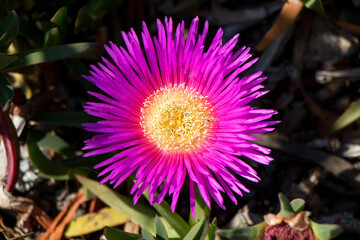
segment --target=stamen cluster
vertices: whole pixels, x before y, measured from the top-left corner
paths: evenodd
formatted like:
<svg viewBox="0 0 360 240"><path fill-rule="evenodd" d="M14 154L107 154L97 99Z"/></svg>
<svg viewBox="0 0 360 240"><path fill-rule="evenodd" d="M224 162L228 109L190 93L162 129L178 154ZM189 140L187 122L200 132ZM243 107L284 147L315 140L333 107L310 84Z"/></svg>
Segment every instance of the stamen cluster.
<svg viewBox="0 0 360 240"><path fill-rule="evenodd" d="M142 113L140 125L142 126L145 136L158 145L162 150L171 151L188 151L197 147L206 139L207 133L211 126L213 118L211 116L212 110L210 105L206 98L193 89L187 87L183 84L175 85L167 87L161 88L155 92L145 100L140 112Z"/></svg>

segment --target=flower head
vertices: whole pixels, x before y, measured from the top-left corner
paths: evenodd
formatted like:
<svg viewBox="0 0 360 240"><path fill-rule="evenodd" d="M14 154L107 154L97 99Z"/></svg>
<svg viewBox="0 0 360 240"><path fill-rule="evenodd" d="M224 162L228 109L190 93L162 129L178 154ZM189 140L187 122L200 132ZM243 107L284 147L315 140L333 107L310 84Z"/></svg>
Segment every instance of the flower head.
<svg viewBox="0 0 360 240"><path fill-rule="evenodd" d="M208 29L208 22L205 22L202 34L198 34L198 18L193 19L185 41L185 22L179 23L174 34L172 19L165 18L165 26L157 20L158 36L152 39L144 22L141 43L132 28L128 34L121 32L127 49L117 46L112 43L105 47L113 62L102 57L103 63L91 67L90 76L83 76L100 88L105 94L89 92L104 103L88 102L85 111L89 114L105 119L94 123L84 123L85 130L98 133L87 141L84 150L93 149L84 156L90 156L120 150L112 157L96 165L95 168L103 168L99 175L104 177L100 183L110 182L115 188L120 184L132 173L136 171L136 181L131 191L135 204L147 188L150 195L150 203L161 203L167 193L172 196L171 208L174 212L182 186L188 176L190 187L190 201L191 211L194 216L195 204L194 184L196 184L204 200L209 207L211 197L221 207L225 209L221 192L225 192L236 205L237 201L233 193L242 195L242 191L249 191L231 172L236 172L240 176L255 182L260 180L255 170L236 156L242 156L266 165L273 159L268 156L270 150L248 141L258 139L250 134L268 132L274 129L269 127L277 122L265 121L273 115L276 111L247 106L249 102L263 95L268 91L260 91L263 87L260 83L265 80L261 72L239 79L238 75L253 64L258 59L248 60L251 56L249 49L245 47L233 52L238 38L238 34L225 44L222 44L223 31L219 29L208 48L204 44Z"/></svg>

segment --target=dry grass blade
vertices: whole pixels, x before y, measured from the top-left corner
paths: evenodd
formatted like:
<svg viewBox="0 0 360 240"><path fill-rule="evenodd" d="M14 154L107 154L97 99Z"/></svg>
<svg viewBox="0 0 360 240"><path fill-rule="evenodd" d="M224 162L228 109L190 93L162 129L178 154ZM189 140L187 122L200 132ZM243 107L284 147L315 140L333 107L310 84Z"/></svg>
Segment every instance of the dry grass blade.
<svg viewBox="0 0 360 240"><path fill-rule="evenodd" d="M31 214L31 215L44 229L48 229L51 225L53 221L44 211L43 209L38 206L38 205L34 203L33 206L33 210Z"/></svg>
<svg viewBox="0 0 360 240"><path fill-rule="evenodd" d="M62 239L63 233L65 227L72 219L76 211L82 203L83 203L89 200L88 198L84 196L81 190L79 190L79 191L74 199L69 202L65 207L58 215L47 230L44 235L37 237L36 240L58 240Z"/></svg>
<svg viewBox="0 0 360 240"><path fill-rule="evenodd" d="M269 44L285 30L293 23L301 11L303 7L303 3L301 1L297 0L289 0L287 1L286 1L277 18L275 22L265 35L258 45L256 49L259 52L263 51Z"/></svg>
<svg viewBox="0 0 360 240"><path fill-rule="evenodd" d="M352 33L352 34L360 36L360 26L355 24L350 23L338 20L337 22L336 20L336 24L343 28L344 29Z"/></svg>

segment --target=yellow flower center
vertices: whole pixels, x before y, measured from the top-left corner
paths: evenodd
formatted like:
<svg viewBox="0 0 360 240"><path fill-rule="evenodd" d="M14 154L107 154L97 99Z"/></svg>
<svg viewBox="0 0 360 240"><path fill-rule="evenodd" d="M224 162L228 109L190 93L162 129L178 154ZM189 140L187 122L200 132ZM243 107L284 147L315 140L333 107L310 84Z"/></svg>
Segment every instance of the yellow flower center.
<svg viewBox="0 0 360 240"><path fill-rule="evenodd" d="M142 114L140 124L143 129L144 135L154 142L160 148L167 151L188 151L197 147L204 141L211 126L213 119L211 116L212 109L205 97L196 92L192 89L184 86L183 84L162 88L154 93L145 100L141 109Z"/></svg>

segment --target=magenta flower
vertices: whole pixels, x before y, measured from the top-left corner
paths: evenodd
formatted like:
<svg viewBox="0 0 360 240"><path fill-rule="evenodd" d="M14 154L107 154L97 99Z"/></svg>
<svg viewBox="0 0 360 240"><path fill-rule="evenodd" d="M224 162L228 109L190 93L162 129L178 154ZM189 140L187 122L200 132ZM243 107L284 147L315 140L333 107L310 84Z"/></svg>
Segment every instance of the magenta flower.
<svg viewBox="0 0 360 240"><path fill-rule="evenodd" d="M277 121L264 121L277 112L273 110L263 109L247 106L249 102L263 95L268 91L258 91L264 87L260 83L266 79L261 72L239 79L238 75L253 64L257 59L246 62L251 56L248 48L244 47L236 52L232 52L237 42L238 34L225 44L222 44L223 31L219 29L209 47L205 49L204 44L208 29L208 22L205 22L202 34L198 35L198 17L193 20L185 41L185 23L178 24L174 35L172 19L165 18L165 26L157 20L158 37L151 37L145 23L143 23L142 44L132 28L128 34L122 33L127 50L112 43L105 47L113 62L102 57L103 63L91 67L90 76L83 76L105 92L107 96L93 92L89 93L105 103L88 102L85 111L89 114L105 119L96 123L84 123L85 130L98 133L86 142L84 150L93 149L83 156L91 156L119 150L114 156L98 164L94 168L104 168L99 175L104 177L100 183L108 182L116 187L120 184L132 173L136 170L136 181L131 190L135 204L147 188L150 195L150 203L161 203L167 193L172 194L171 210L175 210L181 189L187 177L189 182L191 212L194 217L195 205L194 182L196 184L205 202L209 207L211 198L221 207L225 209L221 192L225 192L236 205L235 193L242 196L242 191L250 192L229 170L233 171L242 177L255 182L260 180L255 170L236 156L242 156L267 165L273 159L268 156L270 150L248 141L258 139L250 134L268 132L274 129L269 127Z"/></svg>

